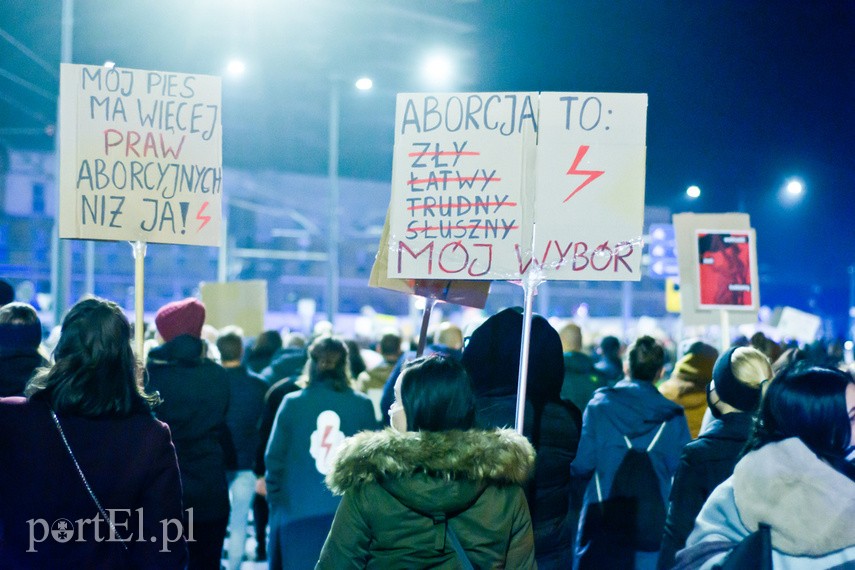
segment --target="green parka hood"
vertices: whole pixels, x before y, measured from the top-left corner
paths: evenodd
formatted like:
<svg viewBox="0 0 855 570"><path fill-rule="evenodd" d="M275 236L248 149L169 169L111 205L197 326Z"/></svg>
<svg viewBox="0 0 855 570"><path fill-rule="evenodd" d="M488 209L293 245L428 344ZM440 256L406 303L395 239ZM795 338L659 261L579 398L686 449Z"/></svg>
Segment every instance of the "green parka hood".
<svg viewBox="0 0 855 570"><path fill-rule="evenodd" d="M509 429L435 432L399 432L388 428L380 432L363 432L346 440L339 451L332 469L326 477L327 486L336 494L343 494L350 489L375 481L409 508L432 516L439 513L451 513L463 509L476 500L487 485L522 485L531 476L536 452L525 437Z"/></svg>

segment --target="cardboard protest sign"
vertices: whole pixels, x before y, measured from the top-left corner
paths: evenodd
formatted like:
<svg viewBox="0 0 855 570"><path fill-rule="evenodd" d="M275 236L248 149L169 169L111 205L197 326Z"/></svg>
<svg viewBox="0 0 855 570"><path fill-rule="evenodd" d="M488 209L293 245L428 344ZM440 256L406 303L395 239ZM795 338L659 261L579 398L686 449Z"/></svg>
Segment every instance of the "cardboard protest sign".
<svg viewBox="0 0 855 570"><path fill-rule="evenodd" d="M397 102L393 164L388 273L389 278L520 279L529 269L541 269L547 279L584 280L639 280L644 193L646 94L522 93L399 94Z"/></svg>
<svg viewBox="0 0 855 570"><path fill-rule="evenodd" d="M417 295L445 302L477 308L485 308L490 286L490 281L433 280L417 279L397 279L387 277L389 228L389 216L387 212L378 252L369 279L369 286L386 289L403 293Z"/></svg>
<svg viewBox="0 0 855 570"><path fill-rule="evenodd" d="M795 339L804 344L812 342L816 339L822 325L822 321L820 317L791 307L783 307L780 311L777 322L777 329L782 339Z"/></svg>
<svg viewBox="0 0 855 570"><path fill-rule="evenodd" d="M641 280L641 271L645 179L647 95L641 94L583 93L541 93L537 153L537 176L534 221L536 229L535 262L543 265L548 279L579 280Z"/></svg>
<svg viewBox="0 0 855 570"><path fill-rule="evenodd" d="M756 322L760 302L759 281L757 270L756 235L750 224L749 215L740 213L708 214L681 213L673 215L679 269L681 317L685 326L721 325L721 310L728 311L730 325L750 324ZM724 264L725 254L719 252L720 244L710 245L712 241L723 242L725 237L729 237L730 246L737 245L736 251L743 251L739 264ZM722 271L725 267L732 268L733 276ZM701 266L705 266L702 278Z"/></svg>
<svg viewBox="0 0 855 570"><path fill-rule="evenodd" d="M248 280L228 282L203 282L200 286L201 299L206 308L206 322L218 329L231 325L236 325L243 329L245 336L249 337L256 336L264 331L264 316L267 311L267 282L263 280Z"/></svg>
<svg viewBox="0 0 855 570"><path fill-rule="evenodd" d="M59 231L62 238L135 241L195 245L218 245L220 236L222 172L221 86L219 77L96 66L62 64L60 83L60 120Z"/></svg>

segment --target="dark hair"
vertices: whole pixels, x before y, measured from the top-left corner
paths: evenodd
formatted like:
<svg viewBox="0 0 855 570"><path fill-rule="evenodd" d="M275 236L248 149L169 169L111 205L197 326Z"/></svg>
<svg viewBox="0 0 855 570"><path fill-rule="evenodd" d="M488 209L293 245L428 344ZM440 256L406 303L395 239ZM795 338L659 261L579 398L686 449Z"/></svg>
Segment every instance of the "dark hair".
<svg viewBox="0 0 855 570"><path fill-rule="evenodd" d="M365 362L360 352L359 346L353 339L344 340L348 350L348 361L351 378L356 378L360 374L367 369Z"/></svg>
<svg viewBox="0 0 855 570"><path fill-rule="evenodd" d="M334 391L343 392L351 389L351 378L348 368L348 350L344 341L340 338L333 336L326 335L317 338L311 344L308 350L309 358L306 365L305 372L307 385L319 381L329 381Z"/></svg>
<svg viewBox="0 0 855 570"><path fill-rule="evenodd" d="M632 379L645 381L654 381L664 365L665 361L664 350L661 344L653 338L649 336L642 336L637 339L629 351L629 366L630 376Z"/></svg>
<svg viewBox="0 0 855 570"><path fill-rule="evenodd" d="M771 380L763 396L756 419L753 432L746 446L746 451L758 449L769 443L797 436L814 453L832 462L840 459L851 442L851 427L846 406L845 393L847 386L855 380L847 374L838 370L807 364L797 364L784 370Z"/></svg>
<svg viewBox="0 0 855 570"><path fill-rule="evenodd" d="M388 356L398 356L401 352L401 336L395 333L384 333L378 343L378 352L385 357Z"/></svg>
<svg viewBox="0 0 855 570"><path fill-rule="evenodd" d="M243 340L239 329L232 327L227 327L221 332L216 341L216 346L220 353L221 360L224 362L231 361L237 361L241 359L243 352Z"/></svg>
<svg viewBox="0 0 855 570"><path fill-rule="evenodd" d="M27 303L17 302L13 302L3 305L0 309L0 324L9 324L28 325L41 324L37 313L33 307Z"/></svg>
<svg viewBox="0 0 855 570"><path fill-rule="evenodd" d="M412 431L429 431L466 430L473 427L475 418L475 399L469 377L463 365L455 359L439 355L434 355L410 361L402 370L400 389L402 402L407 420L407 430Z"/></svg>
<svg viewBox="0 0 855 570"><path fill-rule="evenodd" d="M55 364L49 368L42 369L28 384L25 394L32 399L47 401L55 411L88 417L125 416L148 410L160 400L157 396L145 393L140 380L140 367L131 347L130 325L122 310L114 303L100 298L87 298L75 304L63 320L60 338L54 351Z"/></svg>

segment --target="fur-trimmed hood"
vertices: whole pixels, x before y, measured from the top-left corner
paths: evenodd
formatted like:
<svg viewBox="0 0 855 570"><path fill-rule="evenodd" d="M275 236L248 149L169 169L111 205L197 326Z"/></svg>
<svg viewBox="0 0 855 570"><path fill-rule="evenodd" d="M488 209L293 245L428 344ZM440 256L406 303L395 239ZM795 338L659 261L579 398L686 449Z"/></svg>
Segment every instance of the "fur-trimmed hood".
<svg viewBox="0 0 855 570"><path fill-rule="evenodd" d="M327 486L336 494L343 494L349 490L367 484L376 482L408 507L421 512L450 512L464 508L478 497L488 485L523 484L530 476L534 467L535 451L526 438L509 429L436 432L399 432L388 428L379 432L363 432L347 439L339 450L332 469L326 477Z"/></svg>
<svg viewBox="0 0 855 570"><path fill-rule="evenodd" d="M761 521L771 526L773 548L793 556L819 556L855 545L855 486L850 479L819 459L798 438L790 438L776 443L772 443L748 454L737 464L732 479L734 498L742 521L749 530L755 531Z"/></svg>

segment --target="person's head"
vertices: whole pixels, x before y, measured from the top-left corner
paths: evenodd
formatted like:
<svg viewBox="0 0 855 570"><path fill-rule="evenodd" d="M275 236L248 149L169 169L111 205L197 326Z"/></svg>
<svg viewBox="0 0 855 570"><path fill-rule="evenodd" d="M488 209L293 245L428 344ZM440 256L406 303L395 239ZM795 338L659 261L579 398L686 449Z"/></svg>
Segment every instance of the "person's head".
<svg viewBox="0 0 855 570"><path fill-rule="evenodd" d="M395 384L395 403L390 410L393 426L400 431L433 431L466 430L473 427L475 419L475 400L470 380L463 366L455 359L440 355L434 355L414 360L405 365Z"/></svg>
<svg viewBox="0 0 855 570"><path fill-rule="evenodd" d="M609 335L602 338L599 344L599 351L602 356L609 359L620 359L621 344L620 340L614 336Z"/></svg>
<svg viewBox="0 0 855 570"><path fill-rule="evenodd" d="M267 330L259 334L252 345L252 353L261 356L270 356L283 347L283 342L282 337L277 330Z"/></svg>
<svg viewBox="0 0 855 570"><path fill-rule="evenodd" d="M762 384L774 376L771 365L765 354L753 347L731 347L718 358L713 369L713 377L707 389L707 398L710 409L715 418L727 413L740 412L754 413L760 401Z"/></svg>
<svg viewBox="0 0 855 570"><path fill-rule="evenodd" d="M243 355L243 331L238 327L232 325L221 330L216 340L216 346L220 353L221 359L224 365L228 364L239 363Z"/></svg>
<svg viewBox="0 0 855 570"><path fill-rule="evenodd" d="M25 392L28 397L47 401L55 411L89 417L110 416L126 416L139 411L148 410L158 399L144 393L140 380L138 364L131 347L131 327L123 312L115 303L97 298L87 298L75 304L63 320L60 337L53 353L55 362L53 366L38 373L29 384Z"/></svg>
<svg viewBox="0 0 855 570"><path fill-rule="evenodd" d="M718 351L710 345L700 341L690 345L684 356L675 363L670 377L690 384L698 390L706 389L713 376L713 368L718 356Z"/></svg>
<svg viewBox="0 0 855 570"><path fill-rule="evenodd" d="M581 328L577 325L573 323L568 323L560 329L559 334L564 352L581 352L583 347L583 341Z"/></svg>
<svg viewBox="0 0 855 570"><path fill-rule="evenodd" d="M628 367L629 374L632 379L651 382L657 379L660 375L665 363L665 354L663 346L657 341L653 337L645 335L638 338L629 350Z"/></svg>
<svg viewBox="0 0 855 570"><path fill-rule="evenodd" d="M201 338L202 329L205 321L205 305L196 298L187 298L182 300L169 303L160 308L156 314L155 321L158 332L166 343L182 335L187 335L197 338Z"/></svg>
<svg viewBox="0 0 855 570"><path fill-rule="evenodd" d="M27 303L12 302L0 307L0 348L19 348L36 349L40 345L42 338L41 322L34 308Z"/></svg>
<svg viewBox="0 0 855 570"><path fill-rule="evenodd" d="M524 320L522 310L518 308L507 308L491 316L473 331L463 352L461 361L469 375L477 398L512 396L517 394L521 351L521 344ZM564 361L559 334L544 317L534 314L531 319L526 398L534 403L559 401L561 389L564 379Z"/></svg>
<svg viewBox="0 0 855 570"><path fill-rule="evenodd" d="M833 464L839 464L855 440L855 382L850 375L835 369L825 368L805 363L799 363L794 366L784 370L767 383L747 450L757 449L768 443L794 437L798 438L814 453Z"/></svg>
<svg viewBox="0 0 855 570"><path fill-rule="evenodd" d="M308 350L309 358L306 365L308 384L324 381L329 382L334 390L342 392L350 389L351 380L348 361L348 350L344 341L337 337L327 335L316 338L310 345Z"/></svg>
<svg viewBox="0 0 855 570"><path fill-rule="evenodd" d="M7 280L0 279L0 307L4 306L15 301L15 291L11 284L6 281Z"/></svg>
<svg viewBox="0 0 855 570"><path fill-rule="evenodd" d="M434 343L440 345L447 347L452 350L461 350L463 347L463 334L461 329L456 325L447 321L442 323L441 323L434 335Z"/></svg>
<svg viewBox="0 0 855 570"><path fill-rule="evenodd" d="M401 348L401 344L402 340L400 335L396 332L389 331L382 335L378 343L378 351L387 362L396 362L402 353Z"/></svg>

